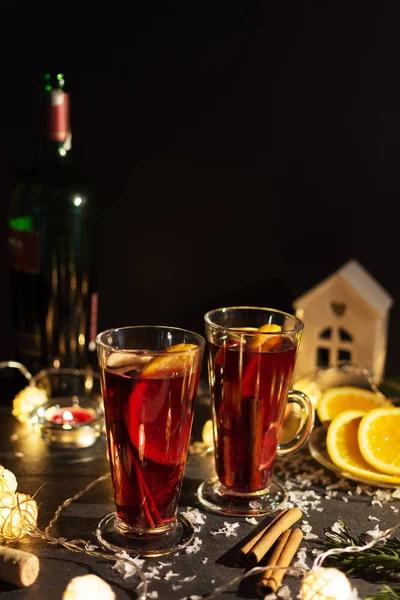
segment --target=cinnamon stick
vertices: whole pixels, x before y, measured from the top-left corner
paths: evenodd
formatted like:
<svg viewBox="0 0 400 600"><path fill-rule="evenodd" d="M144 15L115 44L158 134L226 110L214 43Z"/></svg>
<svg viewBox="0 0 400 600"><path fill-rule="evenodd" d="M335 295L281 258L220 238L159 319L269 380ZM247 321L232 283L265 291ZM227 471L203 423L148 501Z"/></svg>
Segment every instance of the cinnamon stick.
<svg viewBox="0 0 400 600"><path fill-rule="evenodd" d="M232 438L233 434L234 424L236 416L234 412L234 387L230 381L226 380L223 384L222 393L222 402L224 406L224 424L222 421L221 415L218 415L219 424L218 427L218 447L221 451L225 482L226 486L230 487L234 486L235 481L234 480L235 475L234 471L233 448ZM220 438L222 438L222 444L220 444Z"/></svg>
<svg viewBox="0 0 400 600"><path fill-rule="evenodd" d="M303 538L303 532L298 528L293 530L289 529L282 534L276 547L267 564L280 568L274 569L269 569L265 572L260 581L257 588L258 592L263 596L272 592L276 593L291 561L296 553Z"/></svg>
<svg viewBox="0 0 400 600"><path fill-rule="evenodd" d="M142 514L147 523L148 527L153 528L162 524L162 519L145 480L142 473L136 457L136 449L130 437L124 421L114 421L114 431L118 430L118 435L115 435L116 443L126 447L126 449L129 453L132 463L135 469L136 473L141 501Z"/></svg>
<svg viewBox="0 0 400 600"><path fill-rule="evenodd" d="M262 478L263 474L259 468L262 463L261 459L263 442L264 399L257 397L246 398L246 406L251 443L247 447L246 461L247 465L246 469L249 475L249 480L248 482L250 491L256 491L262 488Z"/></svg>
<svg viewBox="0 0 400 600"><path fill-rule="evenodd" d="M274 517L274 518L268 525L263 528L257 533L240 548L239 553L239 558L243 561L245 561L249 552L266 531L281 517L288 512L288 509L284 509Z"/></svg>
<svg viewBox="0 0 400 600"><path fill-rule="evenodd" d="M257 565L274 544L281 534L302 517L302 511L295 507L282 512L265 528L244 546L240 552L241 558L252 566Z"/></svg>

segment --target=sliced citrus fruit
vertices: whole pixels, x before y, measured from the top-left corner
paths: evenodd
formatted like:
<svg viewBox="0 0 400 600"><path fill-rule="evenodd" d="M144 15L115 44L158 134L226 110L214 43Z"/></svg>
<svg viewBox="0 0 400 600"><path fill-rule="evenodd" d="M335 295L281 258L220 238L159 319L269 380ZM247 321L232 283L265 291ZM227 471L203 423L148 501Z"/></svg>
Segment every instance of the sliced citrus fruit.
<svg viewBox="0 0 400 600"><path fill-rule="evenodd" d="M282 341L280 336L276 335L264 335L276 332L281 332L281 326L274 324L265 324L257 329L257 334L251 340L248 345L249 349L253 350L257 350L263 352L268 352L273 350L278 349L282 346Z"/></svg>
<svg viewBox="0 0 400 600"><path fill-rule="evenodd" d="M400 477L386 475L378 471L365 460L360 451L358 440L358 430L360 422L368 413L358 410L348 410L341 413L334 418L330 424L327 431L326 444L328 453L333 463L341 470L369 480L396 484L400 484Z"/></svg>
<svg viewBox="0 0 400 600"><path fill-rule="evenodd" d="M400 408L388 408L377 408L367 413L360 423L358 431L358 442L361 453L365 460L380 472L400 477L400 439L399 435L400 427Z"/></svg>
<svg viewBox="0 0 400 600"><path fill-rule="evenodd" d="M158 355L145 365L142 371L142 375L148 378L154 378L163 377L166 375L169 377L175 377L184 375L192 367L195 354L186 351L197 348L197 345L181 343L168 347L163 353Z"/></svg>
<svg viewBox="0 0 400 600"><path fill-rule="evenodd" d="M346 410L361 410L367 412L375 408L382 406L393 406L391 402L382 395L368 389L352 386L340 386L329 388L323 391L318 401L316 409L317 415L322 424L326 426L339 414Z"/></svg>

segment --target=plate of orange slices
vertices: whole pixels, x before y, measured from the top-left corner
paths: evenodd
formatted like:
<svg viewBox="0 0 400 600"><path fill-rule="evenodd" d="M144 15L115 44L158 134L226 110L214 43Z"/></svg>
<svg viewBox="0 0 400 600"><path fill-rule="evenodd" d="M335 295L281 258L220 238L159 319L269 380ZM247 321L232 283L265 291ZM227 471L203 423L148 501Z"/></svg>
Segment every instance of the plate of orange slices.
<svg viewBox="0 0 400 600"><path fill-rule="evenodd" d="M391 401L381 394L367 389L350 386L328 388L321 395L315 409L321 425L314 430L309 441L309 450L314 459L327 468L349 479L372 486L392 488L400 488L400 420L400 408L394 405Z"/></svg>

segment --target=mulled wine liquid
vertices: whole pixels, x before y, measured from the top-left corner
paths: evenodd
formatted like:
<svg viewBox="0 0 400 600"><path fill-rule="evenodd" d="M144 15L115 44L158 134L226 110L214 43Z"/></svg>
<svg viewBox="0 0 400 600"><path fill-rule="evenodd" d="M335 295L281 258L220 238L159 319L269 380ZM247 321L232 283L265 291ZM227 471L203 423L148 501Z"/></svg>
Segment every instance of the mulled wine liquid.
<svg viewBox="0 0 400 600"><path fill-rule="evenodd" d="M222 347L209 343L209 365L213 375L211 379L211 392L213 400L213 410L215 441L215 458L217 475L223 485L235 491L244 493L257 491L268 487L271 481L279 437L296 357L296 349L290 340L285 339L281 348L268 352L253 351L242 346Z"/></svg>
<svg viewBox="0 0 400 600"><path fill-rule="evenodd" d="M139 530L162 527L175 520L182 482L193 418L193 405L196 393L199 373L196 377L185 376L170 378L150 378L142 377L135 371L123 374L104 371L103 392L110 467L112 476L117 516L126 526Z"/></svg>

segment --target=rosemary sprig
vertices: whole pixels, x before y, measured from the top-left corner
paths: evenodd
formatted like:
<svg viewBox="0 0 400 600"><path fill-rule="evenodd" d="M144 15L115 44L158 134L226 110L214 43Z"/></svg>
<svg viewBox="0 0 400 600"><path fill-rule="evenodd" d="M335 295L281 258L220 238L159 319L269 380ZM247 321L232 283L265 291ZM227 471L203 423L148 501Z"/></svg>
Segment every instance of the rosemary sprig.
<svg viewBox="0 0 400 600"><path fill-rule="evenodd" d="M385 584L378 593L367 596L365 600L400 600L400 585L395 585L391 587Z"/></svg>
<svg viewBox="0 0 400 600"><path fill-rule="evenodd" d="M325 561L327 566L333 566L338 568L349 575L362 578L371 581L378 581L382 583L389 583L398 581L400 578L400 538L389 538L379 542L370 548L351 553L334 554L327 557ZM330 530L326 530L324 544L325 548L345 548L351 546L363 546L367 544L368 539L366 535L354 536L343 521L339 521L342 531L338 533ZM392 598L400 598L400 596L395 596Z"/></svg>

